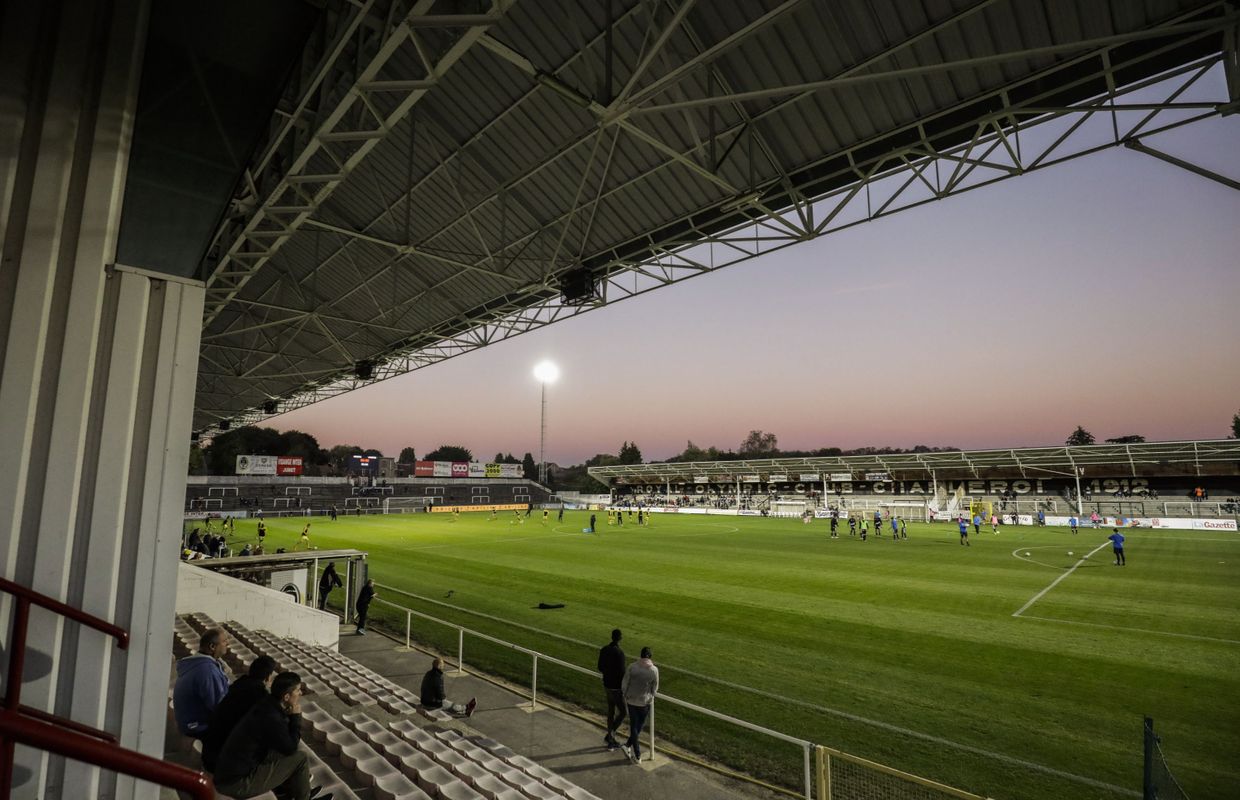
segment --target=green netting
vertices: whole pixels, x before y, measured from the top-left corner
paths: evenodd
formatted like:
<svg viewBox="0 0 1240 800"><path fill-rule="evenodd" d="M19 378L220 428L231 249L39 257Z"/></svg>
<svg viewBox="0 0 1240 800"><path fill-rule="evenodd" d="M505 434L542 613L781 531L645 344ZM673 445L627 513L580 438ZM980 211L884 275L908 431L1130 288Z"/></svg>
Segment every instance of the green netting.
<svg viewBox="0 0 1240 800"><path fill-rule="evenodd" d="M831 800L944 800L975 797L973 795L906 775L880 769L863 761L839 756L824 756L828 761L828 767L823 774L825 787L820 787L819 797Z"/></svg>

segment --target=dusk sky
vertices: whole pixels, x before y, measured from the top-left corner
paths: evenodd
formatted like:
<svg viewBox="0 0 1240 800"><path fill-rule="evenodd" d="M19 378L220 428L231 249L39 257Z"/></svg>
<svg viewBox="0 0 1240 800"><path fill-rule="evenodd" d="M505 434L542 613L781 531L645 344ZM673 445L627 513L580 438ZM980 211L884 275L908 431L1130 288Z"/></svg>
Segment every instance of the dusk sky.
<svg viewBox="0 0 1240 800"><path fill-rule="evenodd" d="M1102 439L1136 432L1152 440L1224 437L1240 404L1240 193L1140 153L1112 149L811 241L625 302L274 419L268 425L311 432L323 446L355 444L395 456L406 445L423 454L441 444L462 444L484 461L499 451L538 454L539 387L531 368L544 357L559 363L562 380L549 388L547 459L567 466L635 440L647 460L665 459L693 443L734 450L751 428L774 432L782 449L929 444L976 448L1061 444L1078 423ZM1240 118L1232 116L1151 138L1148 144L1240 178Z"/></svg>

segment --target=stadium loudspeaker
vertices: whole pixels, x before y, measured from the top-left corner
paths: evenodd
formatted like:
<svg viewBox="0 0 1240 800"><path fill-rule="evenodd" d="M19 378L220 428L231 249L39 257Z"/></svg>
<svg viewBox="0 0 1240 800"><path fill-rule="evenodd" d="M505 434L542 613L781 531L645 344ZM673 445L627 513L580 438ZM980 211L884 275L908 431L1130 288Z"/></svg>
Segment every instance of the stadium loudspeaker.
<svg viewBox="0 0 1240 800"><path fill-rule="evenodd" d="M278 413L278 404L276 400L269 400L263 404L263 411L265 414L272 415Z"/></svg>
<svg viewBox="0 0 1240 800"><path fill-rule="evenodd" d="M373 362L366 360L356 362L354 372L355 376L361 380L370 380L373 376Z"/></svg>
<svg viewBox="0 0 1240 800"><path fill-rule="evenodd" d="M230 429L231 425L231 420L225 419L219 421L218 426L219 430L226 431Z"/></svg>
<svg viewBox="0 0 1240 800"><path fill-rule="evenodd" d="M578 267L567 272L561 277L560 286L564 302L568 304L582 304L593 301L596 297L596 289L593 274L588 268Z"/></svg>

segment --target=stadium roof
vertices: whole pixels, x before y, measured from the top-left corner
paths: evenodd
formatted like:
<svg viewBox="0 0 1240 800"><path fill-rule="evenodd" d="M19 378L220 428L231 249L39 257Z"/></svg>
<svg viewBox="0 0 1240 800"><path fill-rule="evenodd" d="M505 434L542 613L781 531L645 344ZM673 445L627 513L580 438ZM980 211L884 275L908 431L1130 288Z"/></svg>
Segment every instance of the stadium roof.
<svg viewBox="0 0 1240 800"><path fill-rule="evenodd" d="M1107 475L1141 474L1143 468L1191 467L1198 473L1225 463L1233 469L1240 467L1240 439L1214 440L1022 448L970 451L959 451L699 462L661 463L589 467L590 476L604 483L662 483L666 481L688 481L705 476L713 482L730 482L746 475L758 475L763 482L772 474L818 473L828 480L830 473L851 472L856 480L862 480L866 472L886 472L896 481L936 475L982 477L983 473L1010 473L1030 478L1074 475L1079 468L1087 474L1098 474L1096 468L1105 468Z"/></svg>
<svg viewBox="0 0 1240 800"><path fill-rule="evenodd" d="M472 4L413 0L334 0L314 34L199 268L207 293L194 428L209 436L225 423L248 423L461 354L589 310L840 229L1121 143L1159 156L1140 137L1237 109L1236 5L1218 0L1152 0L1106 3L1059 0L770 0L724 3L683 0L481 0ZM1201 78L1225 69L1228 82Z"/></svg>

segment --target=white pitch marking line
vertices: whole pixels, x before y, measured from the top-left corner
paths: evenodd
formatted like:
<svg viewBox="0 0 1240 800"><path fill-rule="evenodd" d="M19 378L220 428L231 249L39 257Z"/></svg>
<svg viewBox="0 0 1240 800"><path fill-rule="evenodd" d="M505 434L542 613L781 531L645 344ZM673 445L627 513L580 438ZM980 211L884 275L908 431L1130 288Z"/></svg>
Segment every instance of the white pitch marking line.
<svg viewBox="0 0 1240 800"><path fill-rule="evenodd" d="M1110 542L1104 541L1104 542L1077 561L1073 566L1069 568L1049 585L1043 589L1018 610L1011 615L1014 617L1018 617L1026 610L1037 602L1060 582L1072 574L1072 572L1097 552L1105 547Z"/></svg>
<svg viewBox="0 0 1240 800"><path fill-rule="evenodd" d="M1148 634L1235 645L1240 645L1240 640L1235 640L1205 636L1162 631L1133 627L1111 625L1107 624L1025 615L1020 618L1066 624L1101 628L1113 630Z"/></svg>

